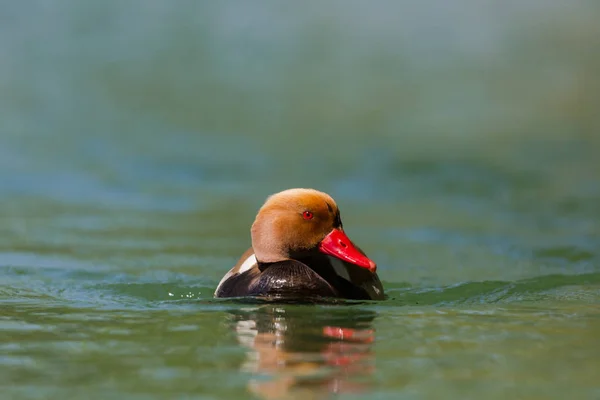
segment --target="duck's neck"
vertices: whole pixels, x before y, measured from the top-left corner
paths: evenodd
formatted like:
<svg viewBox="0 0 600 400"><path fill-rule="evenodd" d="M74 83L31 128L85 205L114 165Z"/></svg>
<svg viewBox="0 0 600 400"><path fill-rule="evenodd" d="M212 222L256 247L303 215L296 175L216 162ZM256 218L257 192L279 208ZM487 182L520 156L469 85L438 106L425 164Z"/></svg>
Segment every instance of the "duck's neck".
<svg viewBox="0 0 600 400"><path fill-rule="evenodd" d="M280 254L273 252L258 251L254 247L255 256L257 260L258 264L269 264L282 261L288 260L291 258L288 256L284 256Z"/></svg>

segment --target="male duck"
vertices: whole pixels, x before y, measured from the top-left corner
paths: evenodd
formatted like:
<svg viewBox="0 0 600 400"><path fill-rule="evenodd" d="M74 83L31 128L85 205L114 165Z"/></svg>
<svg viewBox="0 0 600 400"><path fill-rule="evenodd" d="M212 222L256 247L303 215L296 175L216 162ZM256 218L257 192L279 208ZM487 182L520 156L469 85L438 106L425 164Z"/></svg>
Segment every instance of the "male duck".
<svg viewBox="0 0 600 400"><path fill-rule="evenodd" d="M239 261L221 280L215 292L215 297L239 297L250 296L299 300L324 297L379 300L385 298L383 288L376 272L376 264L354 245L344 232L339 210L333 198L325 193L311 189L290 189L270 196L259 211L251 229L252 247L242 255Z"/></svg>

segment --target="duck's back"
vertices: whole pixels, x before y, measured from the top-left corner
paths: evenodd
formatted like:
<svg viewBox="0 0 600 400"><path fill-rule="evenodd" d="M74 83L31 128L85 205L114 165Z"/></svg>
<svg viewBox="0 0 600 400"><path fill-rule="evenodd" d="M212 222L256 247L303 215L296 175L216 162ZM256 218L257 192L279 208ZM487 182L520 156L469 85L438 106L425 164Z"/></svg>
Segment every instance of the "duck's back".
<svg viewBox="0 0 600 400"><path fill-rule="evenodd" d="M254 296L282 298L291 299L295 298L302 299L312 297L338 297L338 293L332 286L309 267L301 262L294 260L286 260L279 262L260 265L242 272L233 274L225 281L220 284L215 294L216 297L237 297Z"/></svg>

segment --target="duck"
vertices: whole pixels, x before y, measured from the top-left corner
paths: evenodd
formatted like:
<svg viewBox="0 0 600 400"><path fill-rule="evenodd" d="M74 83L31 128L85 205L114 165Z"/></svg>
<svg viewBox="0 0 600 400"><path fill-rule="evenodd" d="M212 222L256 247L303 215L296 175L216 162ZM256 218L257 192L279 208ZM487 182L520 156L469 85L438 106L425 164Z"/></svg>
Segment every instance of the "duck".
<svg viewBox="0 0 600 400"><path fill-rule="evenodd" d="M385 300L384 290L377 273L377 266L345 233L337 204L329 194L313 189L295 188L282 191L269 196L258 212L250 230L251 236L251 247L240 257L238 261L223 277L215 290L214 297L219 298L246 297L301 301L329 298L363 300Z"/></svg>

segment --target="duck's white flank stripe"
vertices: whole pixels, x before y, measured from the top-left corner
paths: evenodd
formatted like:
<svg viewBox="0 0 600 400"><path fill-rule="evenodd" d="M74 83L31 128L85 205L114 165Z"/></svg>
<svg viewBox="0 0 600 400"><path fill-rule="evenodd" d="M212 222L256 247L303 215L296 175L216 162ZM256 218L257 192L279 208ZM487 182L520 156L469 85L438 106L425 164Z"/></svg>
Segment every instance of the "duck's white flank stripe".
<svg viewBox="0 0 600 400"><path fill-rule="evenodd" d="M246 259L240 267L239 272L240 274L252 268L257 264L257 260L255 255L253 254Z"/></svg>
<svg viewBox="0 0 600 400"><path fill-rule="evenodd" d="M237 272L238 273L240 274L254 267L257 263L257 262L256 258L254 254L252 254L244 261ZM218 292L221 285L234 274L231 270L221 279L221 280L215 290L215 296L217 292Z"/></svg>

